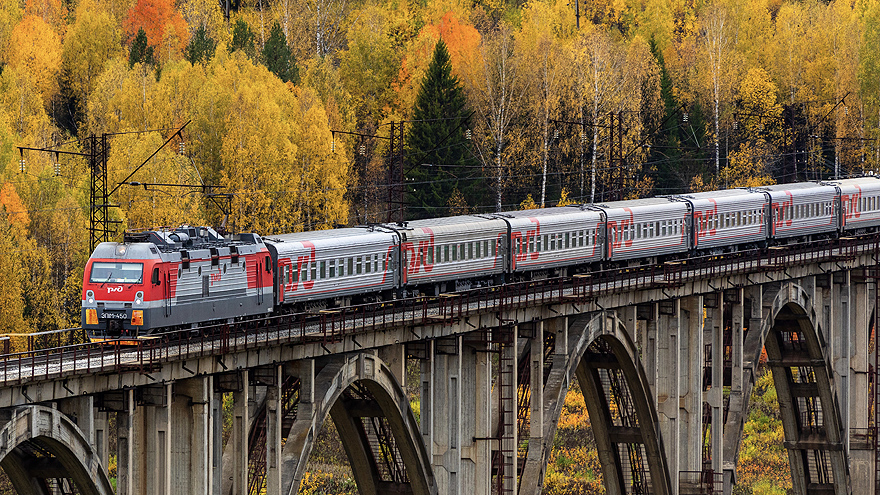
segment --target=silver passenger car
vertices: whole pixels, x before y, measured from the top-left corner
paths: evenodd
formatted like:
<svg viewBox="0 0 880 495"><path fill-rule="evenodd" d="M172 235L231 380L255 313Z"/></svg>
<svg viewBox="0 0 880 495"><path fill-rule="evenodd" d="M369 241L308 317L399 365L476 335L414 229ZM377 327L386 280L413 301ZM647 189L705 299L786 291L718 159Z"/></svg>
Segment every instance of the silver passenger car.
<svg viewBox="0 0 880 495"><path fill-rule="evenodd" d="M834 232L838 227L838 215L835 215L835 205L837 193L837 189L831 185L812 182L767 186L754 189L768 194L770 201L769 238L784 238Z"/></svg>
<svg viewBox="0 0 880 495"><path fill-rule="evenodd" d="M756 243L766 241L767 229L766 217L768 201L768 195L744 189L731 189L698 193L678 196L690 204L692 211L692 234L691 244L694 249L709 249L726 248L739 244Z"/></svg>
<svg viewBox="0 0 880 495"><path fill-rule="evenodd" d="M690 210L689 203L671 198L648 198L615 202L604 205L597 205L605 212L607 224L606 260L618 260L656 256L689 251L687 221Z"/></svg>
<svg viewBox="0 0 880 495"><path fill-rule="evenodd" d="M841 231L852 231L880 225L880 206L878 198L880 194L880 176L867 176L858 178L844 179L830 182L829 184L838 187L840 201L839 224Z"/></svg>
<svg viewBox="0 0 880 495"><path fill-rule="evenodd" d="M467 288L467 281L503 275L508 249L508 226L502 219L472 215L412 221L401 225L387 224L386 228L395 230L401 238L401 250L400 271L402 285L413 286L455 281L458 288Z"/></svg>
<svg viewBox="0 0 880 495"><path fill-rule="evenodd" d="M395 267L398 256L399 235L392 230L380 227L358 227L350 228L285 234L263 238L276 264L275 291L278 305L332 297L336 298L360 294L375 293L396 288L398 284Z"/></svg>
<svg viewBox="0 0 880 495"><path fill-rule="evenodd" d="M510 227L511 245L511 272L525 272L601 261L603 253L602 245L605 233L605 225L604 212L578 205L517 211L496 214L506 220Z"/></svg>

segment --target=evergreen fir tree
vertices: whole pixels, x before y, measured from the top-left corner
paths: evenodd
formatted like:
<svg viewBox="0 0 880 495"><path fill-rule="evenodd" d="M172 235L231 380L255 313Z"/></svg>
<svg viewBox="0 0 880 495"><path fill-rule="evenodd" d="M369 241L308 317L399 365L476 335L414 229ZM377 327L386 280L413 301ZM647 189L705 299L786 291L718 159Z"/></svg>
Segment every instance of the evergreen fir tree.
<svg viewBox="0 0 880 495"><path fill-rule="evenodd" d="M471 208L485 202L480 194L481 181L471 177L480 175L478 165L471 152L465 134L468 124L466 120L470 113L467 109L467 101L460 81L453 75L448 50L442 39L436 44L432 60L422 81L413 112L414 121L406 139L408 166L406 175L407 201L411 217L418 218L440 217L449 214L450 198L456 198L456 212L462 212L462 202Z"/></svg>
<svg viewBox="0 0 880 495"><path fill-rule="evenodd" d="M233 35L231 43L229 46L231 52L238 50L243 50L248 57L253 57L256 53L254 41L255 35L246 22L238 18L233 29Z"/></svg>
<svg viewBox="0 0 880 495"><path fill-rule="evenodd" d="M262 53L263 59L267 68L284 82L298 82L298 69L292 54L280 25L276 21L271 30L270 35L265 44Z"/></svg>
<svg viewBox="0 0 880 495"><path fill-rule="evenodd" d="M203 62L208 62L213 56L216 49L216 41L209 36L204 26L200 26L191 38L186 50L186 59L193 65Z"/></svg>
<svg viewBox="0 0 880 495"><path fill-rule="evenodd" d="M140 28L131 45L130 51L129 64L132 68L136 63L153 64L154 62L154 48L148 44L146 34L143 28Z"/></svg>

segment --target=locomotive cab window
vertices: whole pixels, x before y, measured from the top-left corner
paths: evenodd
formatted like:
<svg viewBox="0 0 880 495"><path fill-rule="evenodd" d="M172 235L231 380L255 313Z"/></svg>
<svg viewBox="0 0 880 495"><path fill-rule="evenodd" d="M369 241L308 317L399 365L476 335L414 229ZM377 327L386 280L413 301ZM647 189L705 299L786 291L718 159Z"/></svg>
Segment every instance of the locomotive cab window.
<svg viewBox="0 0 880 495"><path fill-rule="evenodd" d="M90 283L107 283L140 284L143 282L143 263L93 262L90 274Z"/></svg>

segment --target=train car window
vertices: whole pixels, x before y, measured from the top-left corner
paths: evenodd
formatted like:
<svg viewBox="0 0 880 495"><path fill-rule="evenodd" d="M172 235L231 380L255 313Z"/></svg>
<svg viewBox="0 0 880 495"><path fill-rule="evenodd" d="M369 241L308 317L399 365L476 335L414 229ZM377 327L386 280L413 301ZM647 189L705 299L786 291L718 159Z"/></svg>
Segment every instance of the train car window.
<svg viewBox="0 0 880 495"><path fill-rule="evenodd" d="M566 232L565 235L565 247L566 249L570 248L570 233Z"/></svg>
<svg viewBox="0 0 880 495"><path fill-rule="evenodd" d="M489 242L488 240L484 240L483 243L483 250L484 256L488 257L489 255Z"/></svg>
<svg viewBox="0 0 880 495"><path fill-rule="evenodd" d="M461 248L460 257L461 260L465 260L466 250L466 244L461 244Z"/></svg>
<svg viewBox="0 0 880 495"><path fill-rule="evenodd" d="M372 265L372 261L371 256L368 255L365 259L365 273L369 274L371 271ZM433 254L433 250L429 250L429 251L431 258Z"/></svg>
<svg viewBox="0 0 880 495"><path fill-rule="evenodd" d="M335 264L335 260L330 260L329 263L329 278L335 278L336 276Z"/></svg>
<svg viewBox="0 0 880 495"><path fill-rule="evenodd" d="M433 264L434 252L433 248L428 247L423 253L426 259L425 260L426 264L431 265ZM367 267L366 272L369 273L369 265L370 267L369 256L367 259Z"/></svg>
<svg viewBox="0 0 880 495"><path fill-rule="evenodd" d="M356 262L356 272L358 275L362 274L363 269L362 267L363 261L362 257L358 256Z"/></svg>
<svg viewBox="0 0 880 495"><path fill-rule="evenodd" d="M378 266L378 255L373 255L373 258L374 272L378 272L379 271Z"/></svg>
<svg viewBox="0 0 880 495"><path fill-rule="evenodd" d="M349 257L348 259L347 257L347 268L346 272L350 277L354 272L354 258Z"/></svg>
<svg viewBox="0 0 880 495"><path fill-rule="evenodd" d="M320 266L319 275L320 279L325 279L326 277L326 261L322 261L320 262Z"/></svg>
<svg viewBox="0 0 880 495"><path fill-rule="evenodd" d="M480 241L477 241L473 244L475 244L474 248L475 252L475 259L481 259L481 250L480 252L481 245Z"/></svg>
<svg viewBox="0 0 880 495"><path fill-rule="evenodd" d="M457 259L458 251L457 246L452 246L452 254L451 261L457 261Z"/></svg>
<svg viewBox="0 0 880 495"><path fill-rule="evenodd" d="M316 280L317 278L317 263L310 263L311 269L310 280Z"/></svg>
<svg viewBox="0 0 880 495"><path fill-rule="evenodd" d="M581 230L583 231L579 231L579 239L578 244L579 242L579 247L584 247L585 242L586 232L586 231Z"/></svg>
<svg viewBox="0 0 880 495"><path fill-rule="evenodd" d="M550 237L550 250L552 251L556 249L556 237L557 236L553 235L551 236Z"/></svg>
<svg viewBox="0 0 880 495"><path fill-rule="evenodd" d="M468 244L467 242L467 259L470 260L474 259L473 257L473 253L474 249L473 242L469 242Z"/></svg>

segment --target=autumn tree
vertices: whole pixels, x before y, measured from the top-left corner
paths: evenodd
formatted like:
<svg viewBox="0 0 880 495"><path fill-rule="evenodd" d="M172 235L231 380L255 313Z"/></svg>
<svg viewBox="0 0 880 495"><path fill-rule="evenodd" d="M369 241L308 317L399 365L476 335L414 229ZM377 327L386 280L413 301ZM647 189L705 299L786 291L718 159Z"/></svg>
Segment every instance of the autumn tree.
<svg viewBox="0 0 880 495"><path fill-rule="evenodd" d="M530 85L525 107L529 120L537 125L526 126L525 130L530 140L530 146L538 148L539 152L526 154L524 159L530 162L539 162L532 167L540 171L540 206L544 208L547 196L548 171L550 163L551 147L557 144L559 129L552 122L560 116L560 107L568 97L566 93L571 87L566 82L571 81L573 61L570 57L571 53L560 39L556 38L553 28L553 12L545 4L535 3L524 9L525 21L518 36L518 43L521 58L532 62L523 64L526 77L534 82Z"/></svg>
<svg viewBox="0 0 880 495"><path fill-rule="evenodd" d="M384 12L374 7L366 7L359 12L358 20L353 24L358 28L351 34L347 50L339 52L339 76L356 103L356 116L359 126L372 125L384 121L398 110L398 95L395 89L401 61L401 56L392 44L392 40L387 31L387 25Z"/></svg>
<svg viewBox="0 0 880 495"><path fill-rule="evenodd" d="M154 54L158 60L166 62L174 58L186 48L189 38L186 21L175 7L173 0L138 0L130 10L123 23L123 27L127 40L133 40L142 28L147 39L147 45L154 48Z"/></svg>
<svg viewBox="0 0 880 495"><path fill-rule="evenodd" d="M107 61L120 53L120 34L114 21L105 11L99 10L93 2L87 0L80 3L76 12L76 20L70 27L64 40L62 54L62 71L65 87L77 110L76 121L83 120L84 105Z"/></svg>
<svg viewBox="0 0 880 495"><path fill-rule="evenodd" d="M720 173L720 162L721 118L722 104L726 99L730 88L731 74L731 49L734 37L731 27L731 20L724 5L716 4L708 9L701 17L701 23L700 38L706 63L705 68L705 79L709 90L712 112L714 133L712 137L713 141L715 170L716 174Z"/></svg>
<svg viewBox="0 0 880 495"><path fill-rule="evenodd" d="M521 112L527 81L521 76L521 65L524 61L515 56L515 45L510 26L503 24L488 36L483 38L479 54L468 69L465 81L472 102L476 110L478 126L475 131L475 147L478 152L484 170L491 174L493 183L495 208L498 212L503 209L504 190L510 182L509 173L512 164L507 160L522 143L511 132L514 119Z"/></svg>
<svg viewBox="0 0 880 495"><path fill-rule="evenodd" d="M48 23L36 15L27 15L13 30L9 44L6 60L9 66L18 69L30 77L39 93L47 109L53 99L59 92L58 77L61 67L62 44L59 37Z"/></svg>
<svg viewBox="0 0 880 495"><path fill-rule="evenodd" d="M410 168L406 176L407 184L412 184L412 191L408 190L407 205L415 210L414 217L421 218L445 216L447 203L455 196L460 209L463 204L473 206L480 203L481 181L473 179L477 164L466 144L465 131L469 114L464 91L458 79L453 75L448 52L442 38L436 45L433 58L421 86L413 113L413 123L409 130L406 141Z"/></svg>

